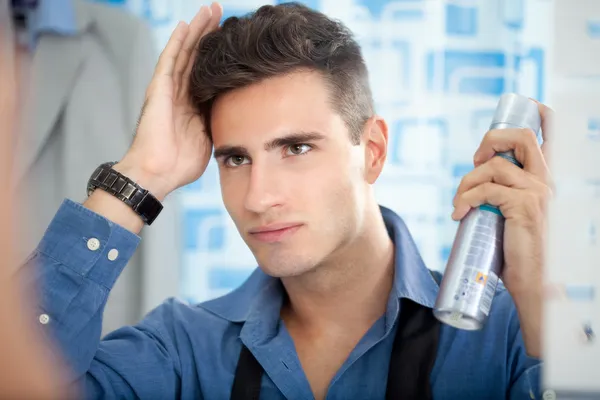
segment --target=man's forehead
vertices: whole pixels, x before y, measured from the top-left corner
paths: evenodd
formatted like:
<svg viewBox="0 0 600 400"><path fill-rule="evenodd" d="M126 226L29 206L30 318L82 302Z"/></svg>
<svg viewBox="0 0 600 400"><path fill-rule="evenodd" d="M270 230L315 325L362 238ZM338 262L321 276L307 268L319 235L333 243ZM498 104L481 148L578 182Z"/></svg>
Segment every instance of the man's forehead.
<svg viewBox="0 0 600 400"><path fill-rule="evenodd" d="M289 84L293 78L284 77L280 80L267 81L231 92L218 99L213 106L211 125L214 144L234 144L239 145L244 143L263 144L279 137L298 132L319 132L327 134L339 129L343 124L342 119L330 104L330 100L326 89L313 87L309 88L306 84L306 79L311 79L304 76L299 79L300 84Z"/></svg>

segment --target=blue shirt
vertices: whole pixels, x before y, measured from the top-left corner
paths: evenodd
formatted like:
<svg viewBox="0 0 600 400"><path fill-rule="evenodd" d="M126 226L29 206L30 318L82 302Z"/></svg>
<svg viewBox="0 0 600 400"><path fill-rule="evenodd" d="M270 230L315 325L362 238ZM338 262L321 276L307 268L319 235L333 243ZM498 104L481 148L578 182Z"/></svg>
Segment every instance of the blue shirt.
<svg viewBox="0 0 600 400"><path fill-rule="evenodd" d="M75 378L88 398L197 399L228 399L242 342L248 347L264 369L261 399L309 399L313 397L290 336L279 316L284 292L279 280L268 276L257 269L243 285L226 296L200 304L187 304L171 298L151 312L136 326L123 327L100 340L102 312L110 290L140 241L139 237L76 203L65 199L36 250L26 264L30 285L37 285L39 293L39 326L57 341L72 369ZM442 325L436 361L430 377L434 399L540 399L540 361L526 355L515 306L506 290L500 286L493 303L489 319L481 331L464 331ZM327 399L384 399L390 356L400 309L399 298L406 297L427 307L434 306L438 286L425 266L403 221L391 211L382 207L381 211L396 248L394 282L385 313L360 340L330 384Z"/></svg>
<svg viewBox="0 0 600 400"><path fill-rule="evenodd" d="M74 5L71 0L40 0L35 8L26 11L27 19L27 34L31 50L35 47L38 38L41 34L50 33L68 36L77 34L77 29Z"/></svg>

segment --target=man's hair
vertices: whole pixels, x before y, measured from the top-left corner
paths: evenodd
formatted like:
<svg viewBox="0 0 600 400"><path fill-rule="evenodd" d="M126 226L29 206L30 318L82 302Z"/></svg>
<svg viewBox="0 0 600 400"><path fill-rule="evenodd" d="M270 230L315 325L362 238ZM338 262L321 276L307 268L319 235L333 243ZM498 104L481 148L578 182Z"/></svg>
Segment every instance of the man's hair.
<svg viewBox="0 0 600 400"><path fill-rule="evenodd" d="M373 112L373 101L368 79L368 73L359 45L348 28L323 14L298 3L287 3L274 6L264 6L242 17L228 17L220 28L204 37L199 44L199 50L190 79L190 93L193 106L204 120L208 136L212 140L210 123L211 109L216 98L224 93L260 82L269 78L304 70L318 71L322 74L330 92L330 99L334 110L340 114L349 129L353 143L358 145L364 124Z"/></svg>

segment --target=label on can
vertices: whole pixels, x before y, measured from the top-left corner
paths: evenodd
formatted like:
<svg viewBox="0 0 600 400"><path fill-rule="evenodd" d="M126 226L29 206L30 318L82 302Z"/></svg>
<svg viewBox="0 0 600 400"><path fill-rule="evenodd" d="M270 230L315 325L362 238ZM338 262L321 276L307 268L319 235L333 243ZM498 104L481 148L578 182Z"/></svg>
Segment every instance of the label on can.
<svg viewBox="0 0 600 400"><path fill-rule="evenodd" d="M487 316L491 307L491 303L494 296L496 286L498 281L496 273L483 271L477 268L469 267L465 267L461 276L461 281L457 288L454 298L455 301L459 301L473 309L479 309Z"/></svg>
<svg viewBox="0 0 600 400"><path fill-rule="evenodd" d="M480 309L487 317L491 308L492 301L494 297L498 281L498 276L494 273L490 271L488 275L486 284L485 285L485 289L482 296L480 303Z"/></svg>

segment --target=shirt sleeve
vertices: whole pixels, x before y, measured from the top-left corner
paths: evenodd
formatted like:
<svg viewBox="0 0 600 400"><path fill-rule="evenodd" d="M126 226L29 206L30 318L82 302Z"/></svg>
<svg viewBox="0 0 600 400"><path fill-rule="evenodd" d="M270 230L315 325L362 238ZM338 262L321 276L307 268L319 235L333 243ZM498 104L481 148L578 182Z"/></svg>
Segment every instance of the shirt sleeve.
<svg viewBox="0 0 600 400"><path fill-rule="evenodd" d="M533 400L542 399L541 380L541 373L542 363L538 359L527 357L526 358L523 363L522 371L512 385L510 391L510 400L522 400L529 399Z"/></svg>
<svg viewBox="0 0 600 400"><path fill-rule="evenodd" d="M138 236L75 202L65 200L50 224L41 242L22 268L20 273L26 289L35 294L38 328L53 342L70 369L71 381L64 384L73 384L86 391L85 398L176 398L178 383L177 353L165 332L166 316L170 315L165 305L152 312L136 327L122 328L100 341L103 311L110 291L120 273L135 251L140 241Z"/></svg>

